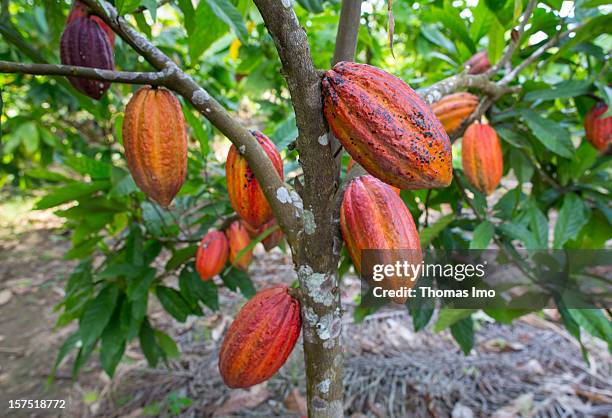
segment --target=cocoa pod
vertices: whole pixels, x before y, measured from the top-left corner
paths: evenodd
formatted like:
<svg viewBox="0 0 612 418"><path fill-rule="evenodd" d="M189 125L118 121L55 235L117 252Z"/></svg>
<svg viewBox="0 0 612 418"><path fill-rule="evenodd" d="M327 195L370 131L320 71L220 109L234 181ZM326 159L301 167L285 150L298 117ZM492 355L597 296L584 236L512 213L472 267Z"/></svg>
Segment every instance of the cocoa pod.
<svg viewBox="0 0 612 418"><path fill-rule="evenodd" d="M216 230L212 230L206 234L200 243L197 250L195 264L196 270L199 274L201 279L206 281L221 273L228 259L229 247L228 239L223 232Z"/></svg>
<svg viewBox="0 0 612 418"><path fill-rule="evenodd" d="M448 134L454 133L461 125L474 111L478 105L479 101L478 97L469 93L462 92L460 93L455 93L444 97L439 101L431 105L435 114L443 124L444 128Z"/></svg>
<svg viewBox="0 0 612 418"><path fill-rule="evenodd" d="M354 164L354 161L352 157L351 156L347 165L346 174L348 175L351 169ZM399 196L401 192L401 189L397 188L398 187L391 186L392 188L396 193Z"/></svg>
<svg viewBox="0 0 612 418"><path fill-rule="evenodd" d="M61 63L65 65L70 65L88 67L109 70L114 70L114 58L112 48L107 35L97 22L87 17L78 17L67 25L61 37L60 46ZM99 100L110 87L111 83L107 82L76 77L68 77L69 81L77 90L94 99Z"/></svg>
<svg viewBox="0 0 612 418"><path fill-rule="evenodd" d="M602 152L610 151L612 148L612 116L604 118L600 117L607 112L608 106L603 101L599 101L585 114L584 123L585 135L589 143L593 145L597 149Z"/></svg>
<svg viewBox="0 0 612 418"><path fill-rule="evenodd" d="M225 232L229 245L229 259L231 264L240 269L246 271L251 261L253 251L249 250L238 259L236 258L240 252L250 244L250 238L248 232L243 223L244 222L238 220L231 223Z"/></svg>
<svg viewBox="0 0 612 418"><path fill-rule="evenodd" d="M325 116L333 133L350 155L368 172L386 183L401 189L416 189L448 186L452 179L451 143L441 124L430 108L408 85L398 78L375 67L351 62L340 62L324 75L322 82Z"/></svg>
<svg viewBox="0 0 612 418"><path fill-rule="evenodd" d="M351 180L346 189L341 206L340 215L341 232L349 254L357 271L362 272L361 250L384 250L373 255L375 264L394 264L398 260L406 259L413 264L421 264L422 256L419 236L411 214L407 207L390 186L372 176L366 175ZM403 287L411 287L415 282L408 279L394 276L386 278L377 285L389 290L397 290ZM402 297L392 298L396 302L403 303L408 298Z"/></svg>
<svg viewBox="0 0 612 418"><path fill-rule="evenodd" d="M123 125L123 142L129 170L137 186L148 196L164 207L168 206L180 189L185 179L187 171L187 133L185 121L179 101L170 91L164 88L156 88L145 86L138 90L131 98L126 108Z"/></svg>
<svg viewBox="0 0 612 418"><path fill-rule="evenodd" d="M239 151L234 144L232 145L227 156L226 167L226 180L228 193L230 202L237 214L251 226L256 229L273 218L273 213L260 185L248 164L246 159ZM280 154L270 139L260 132L254 131L252 133L269 157L282 180L283 178L283 164Z"/></svg>
<svg viewBox="0 0 612 418"><path fill-rule="evenodd" d="M301 330L300 302L290 295L286 286L276 286L259 292L244 305L229 328L224 338L219 355L219 371L226 385L232 388L247 388L267 380L271 377L283 366L295 345Z"/></svg>
<svg viewBox="0 0 612 418"><path fill-rule="evenodd" d="M496 189L500 182L503 172L503 159L500 141L494 129L487 124L473 123L468 127L463 136L462 143L462 158L463 168L466 178L472 185L483 193L489 195Z"/></svg>
<svg viewBox="0 0 612 418"><path fill-rule="evenodd" d="M473 55L469 60L465 62L464 67L468 68L468 73L473 75L480 74L484 73L491 68L491 65L486 51L482 51Z"/></svg>
<svg viewBox="0 0 612 418"><path fill-rule="evenodd" d="M77 0L74 5L69 14L67 19L66 24L68 24L80 17L90 18L97 23L103 30L106 34L109 40L111 47L114 47L115 43L115 34L113 30L99 17L95 15L91 14L91 11L88 6L81 2Z"/></svg>
<svg viewBox="0 0 612 418"><path fill-rule="evenodd" d="M261 242L266 252L270 252L274 248L278 246L284 237L284 234L280 228L278 228L271 233L265 238ZM264 232L273 227L277 227L277 222L275 218L258 228L254 228L245 222L243 224L247 231L249 235L252 239L256 238Z"/></svg>

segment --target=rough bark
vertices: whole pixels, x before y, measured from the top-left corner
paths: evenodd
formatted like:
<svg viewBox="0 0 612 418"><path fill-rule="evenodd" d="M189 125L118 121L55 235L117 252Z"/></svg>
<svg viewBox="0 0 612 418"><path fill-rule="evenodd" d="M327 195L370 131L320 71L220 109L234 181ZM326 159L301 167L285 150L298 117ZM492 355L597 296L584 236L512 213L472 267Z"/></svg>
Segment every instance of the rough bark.
<svg viewBox="0 0 612 418"><path fill-rule="evenodd" d="M297 244L292 251L301 289L304 349L306 366L308 411L311 418L337 418L343 416L342 353L340 341L341 327L341 307L337 276L337 266L341 244L336 234L337 227L332 220L333 199L337 186L333 154L327 135L327 127L323 116L320 83L320 78L313 64L306 35L300 25L289 1L283 1L281 7L275 0L254 0L276 45L293 102L299 134L297 142L300 163L305 176L302 193L304 226Z"/></svg>

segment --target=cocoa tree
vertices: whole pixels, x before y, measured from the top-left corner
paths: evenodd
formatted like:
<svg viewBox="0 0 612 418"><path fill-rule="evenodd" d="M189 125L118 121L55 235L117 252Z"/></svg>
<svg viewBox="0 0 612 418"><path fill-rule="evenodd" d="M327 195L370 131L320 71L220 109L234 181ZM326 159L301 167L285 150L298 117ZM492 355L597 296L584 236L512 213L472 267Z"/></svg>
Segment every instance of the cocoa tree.
<svg viewBox="0 0 612 418"><path fill-rule="evenodd" d="M73 230L73 248L66 257L82 260L67 283L58 326L79 319L80 327L61 348L56 366L72 349L78 348L73 368L76 374L99 343L101 363L111 376L128 342L137 337L150 365L178 353L172 339L152 326L146 314L149 293L155 293L164 308L178 320L203 313L201 303L214 310L217 306L215 281L200 281L193 261L200 239L211 226L224 231L236 218L224 192L225 181L210 158L209 138L215 131L229 139L252 170L288 243L299 284L291 293L301 303L309 417L343 416L340 275L352 261L341 249L340 208L347 183L366 173L358 163L343 176L343 147L331 132L323 112L322 71L342 61L364 61L386 69L381 49L415 58L402 61L398 74L416 88L424 103L440 107L444 96L469 90L475 96L458 105L467 112L452 119L451 141L461 138L468 127L486 117L503 141L504 174L511 170L519 183L490 206L484 194L498 185L479 187L465 169L455 168L451 186L427 190L403 190L400 195L418 224L422 248L486 248L491 242L516 259L514 248L602 248L610 235L609 184L610 160L585 141L580 142L582 120L598 99L610 105L608 54L596 40L611 19L597 7L599 3L576 5L572 19L561 12L561 2L483 2L455 10L447 1L422 6L423 27L414 27L406 1L383 7L358 0L343 0L340 4L255 0L256 13L247 1L159 2L82 0L88 18L95 16L109 41L116 36L115 65L122 69L58 64L59 38L51 36L48 42L18 26L31 11L47 14L48 28L64 26L65 4L47 3L44 9L3 0L0 30L6 45L0 73L23 75L57 76L38 86L45 91L44 103L61 103L62 110L53 116L34 109L32 119L7 115L2 144L4 179L30 186L56 184L36 205L40 210L76 200L77 204L59 212ZM189 146L188 178L173 206L167 209L139 192L122 159L121 117L107 124L130 91L129 84L168 89L181 98L190 136L199 146ZM242 121L228 110L239 94L233 80L245 76L264 86L252 86L255 97L267 90L277 95L273 111L282 116L271 138L285 150L285 159L297 174L283 181L265 149ZM558 309L567 328L580 341L580 327L610 343L610 323L601 311ZM334 49L319 57L310 44L317 35L306 23L319 12L338 19ZM448 310L439 313L438 323L449 327L463 350L469 352L473 344L472 312ZM103 95L100 106L78 92L63 77L107 83L117 92L112 103ZM163 7L180 14L185 33L153 36L148 25ZM200 60L206 48L232 52L241 47L247 54L233 74L221 65ZM254 288L246 272L228 266L220 274L224 285L252 297ZM30 102L18 103L19 87L36 80L6 75L3 96L15 110L35 108ZM415 328L420 330L432 319L433 309L412 310ZM528 312L508 309L486 313L504 323ZM552 245L548 238L549 213L558 211ZM237 259L274 231L269 230L257 235ZM172 254L162 271L152 266L162 253ZM164 278L179 273L179 290L164 285ZM464 68L461 64L483 45L487 50ZM433 61L426 53L435 51L436 71L423 71ZM250 70L248 61L261 60L263 54L260 72ZM386 33L395 43L382 43L374 31ZM252 21L257 33L250 42L246 20ZM68 103L53 98L55 90L69 95ZM462 19L461 10L469 12L471 28ZM90 115L77 118L70 115L82 109ZM430 224L430 213L445 214ZM522 189L526 183L533 184L529 196ZM443 121L448 107L435 114ZM551 82L546 76L550 70L558 77Z"/></svg>

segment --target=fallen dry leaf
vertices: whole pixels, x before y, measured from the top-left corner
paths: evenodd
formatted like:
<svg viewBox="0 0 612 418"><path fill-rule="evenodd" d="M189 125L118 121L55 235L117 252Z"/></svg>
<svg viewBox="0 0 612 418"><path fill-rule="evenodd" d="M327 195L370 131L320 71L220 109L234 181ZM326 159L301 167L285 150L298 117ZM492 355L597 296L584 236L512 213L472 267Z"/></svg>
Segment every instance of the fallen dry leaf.
<svg viewBox="0 0 612 418"><path fill-rule="evenodd" d="M254 408L256 407L268 399L271 395L267 387L267 383L266 382L259 384L247 390L240 389L232 391L229 397L225 403L215 410L212 417L219 417L224 416L249 408Z"/></svg>
<svg viewBox="0 0 612 418"><path fill-rule="evenodd" d="M283 402L288 411L298 413L303 415L307 415L307 402L305 398L301 394L298 388L294 388L286 398Z"/></svg>

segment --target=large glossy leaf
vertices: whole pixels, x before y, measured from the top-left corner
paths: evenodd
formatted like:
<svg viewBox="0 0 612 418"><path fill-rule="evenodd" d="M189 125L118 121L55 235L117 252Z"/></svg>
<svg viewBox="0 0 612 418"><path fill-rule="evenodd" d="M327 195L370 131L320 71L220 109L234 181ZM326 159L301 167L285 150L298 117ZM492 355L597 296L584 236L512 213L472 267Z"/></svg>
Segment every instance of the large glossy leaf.
<svg viewBox="0 0 612 418"><path fill-rule="evenodd" d="M235 34L243 44L247 42L248 36L248 32L241 15L234 5L228 0L206 0L209 6L218 18L230 26Z"/></svg>
<svg viewBox="0 0 612 418"><path fill-rule="evenodd" d="M577 236L581 229L588 221L588 211L583 201L574 193L568 193L564 198L562 206L557 218L554 231L554 248L562 248L567 241L573 239Z"/></svg>
<svg viewBox="0 0 612 418"><path fill-rule="evenodd" d="M540 116L537 113L530 110L524 110L521 114L527 125L531 130L537 140L549 150L556 154L566 158L572 158L574 152L574 148L570 138L569 132L562 126L558 123Z"/></svg>

